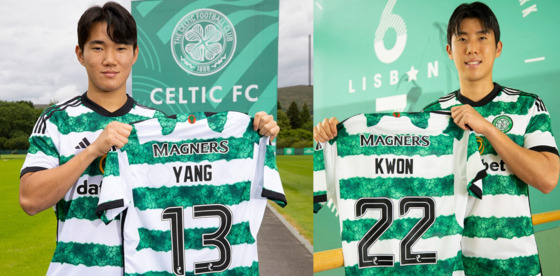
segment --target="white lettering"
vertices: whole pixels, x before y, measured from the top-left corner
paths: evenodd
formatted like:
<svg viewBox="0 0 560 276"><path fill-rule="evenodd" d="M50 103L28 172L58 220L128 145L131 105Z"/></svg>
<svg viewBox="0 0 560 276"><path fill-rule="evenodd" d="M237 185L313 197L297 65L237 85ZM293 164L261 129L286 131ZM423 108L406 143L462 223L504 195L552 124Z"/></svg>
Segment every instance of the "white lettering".
<svg viewBox="0 0 560 276"><path fill-rule="evenodd" d="M252 89L257 89L258 91L258 85L253 84L248 87L247 88L245 91L245 96L248 101L255 102L258 100L258 96L257 98L254 98L249 95L249 91L254 90Z"/></svg>
<svg viewBox="0 0 560 276"><path fill-rule="evenodd" d="M353 87L352 80L349 80L349 93L355 93L355 89Z"/></svg>
<svg viewBox="0 0 560 276"><path fill-rule="evenodd" d="M243 88L241 87L243 86L237 85L233 87L233 102L237 102L237 97L238 95L242 95L242 92L239 90Z"/></svg>
<svg viewBox="0 0 560 276"><path fill-rule="evenodd" d="M166 91L166 103L170 104L174 104L176 102L173 99L175 95L170 93L170 92L174 92L175 90L175 88L167 88Z"/></svg>
<svg viewBox="0 0 560 276"><path fill-rule="evenodd" d="M390 73L390 85L394 85L398 83L399 78L398 77L398 71L396 70L392 70Z"/></svg>
<svg viewBox="0 0 560 276"><path fill-rule="evenodd" d="M381 78L382 77L381 74L376 74L374 77L374 87L377 88L381 87L382 83Z"/></svg>
<svg viewBox="0 0 560 276"><path fill-rule="evenodd" d="M428 78L432 78L432 76L438 77L439 72L438 67L438 61L436 61L433 63L429 62L428 65Z"/></svg>
<svg viewBox="0 0 560 276"><path fill-rule="evenodd" d="M211 89L209 93L210 93L209 96L211 101L217 103L223 102L222 101L222 99L218 99L214 97L214 92L217 90L222 91L222 87L220 86L216 86Z"/></svg>
<svg viewBox="0 0 560 276"><path fill-rule="evenodd" d="M531 1L529 0L519 0L520 4L520 6L524 5L525 3Z"/></svg>
<svg viewBox="0 0 560 276"><path fill-rule="evenodd" d="M150 95L150 100L151 98L152 103L157 104L159 104L157 105L164 103L160 100L156 100L155 95L155 94L159 92L159 93L163 92L161 88L157 88L153 89Z"/></svg>

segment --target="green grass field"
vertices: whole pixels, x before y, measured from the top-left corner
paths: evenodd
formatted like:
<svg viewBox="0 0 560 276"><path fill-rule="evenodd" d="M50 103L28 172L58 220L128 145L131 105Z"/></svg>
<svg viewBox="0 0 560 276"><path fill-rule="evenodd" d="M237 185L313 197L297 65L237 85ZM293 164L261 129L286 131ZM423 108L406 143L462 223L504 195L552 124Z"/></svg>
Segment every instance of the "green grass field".
<svg viewBox="0 0 560 276"><path fill-rule="evenodd" d="M19 189L19 172L23 164L24 159L8 155L2 155L0 161L0 200L4 207L0 209L0 219L2 222L2 227L0 227L0 243L2 246L0 253L0 275L45 275L51 258L54 251L56 239L56 220L52 209L40 213L34 216L29 216L23 212L19 205L18 195ZM5 159L5 157L10 157L10 159Z"/></svg>
<svg viewBox="0 0 560 276"><path fill-rule="evenodd" d="M287 197L288 205L284 208L280 208L274 204L273 205L286 219L289 222L313 245L313 214L312 210L313 200L312 172L313 168L313 155L305 155L289 156L281 155L277 157L277 163L283 185L284 191Z"/></svg>
<svg viewBox="0 0 560 276"><path fill-rule="evenodd" d="M56 220L52 209L44 211L34 216L29 216L23 212L19 205L18 195L19 189L19 173L24 161L24 156L1 155L0 160L0 197L3 207L0 211L0 218L2 222L0 229L0 243L2 247L0 254L0 275L45 275L55 247L56 237ZM311 242L313 229L312 204L312 156L278 156L278 165L289 206L283 209L277 208L286 218L293 225Z"/></svg>

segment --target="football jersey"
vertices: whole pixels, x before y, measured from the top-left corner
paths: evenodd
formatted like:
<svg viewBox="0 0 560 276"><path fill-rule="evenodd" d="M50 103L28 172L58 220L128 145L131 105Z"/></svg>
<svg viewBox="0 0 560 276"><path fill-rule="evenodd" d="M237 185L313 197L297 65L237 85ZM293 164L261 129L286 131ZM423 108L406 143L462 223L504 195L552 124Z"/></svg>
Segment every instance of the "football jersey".
<svg viewBox="0 0 560 276"><path fill-rule="evenodd" d="M47 275L122 275L122 252L119 223L112 223L105 225L96 215L99 191L102 184L102 163L105 158L98 158L85 170L76 183L54 207L57 219L57 237L56 248L48 270ZM50 169L64 164L96 140L107 124L113 121L129 123L154 117L158 115L165 116L161 112L139 105L129 96L124 106L114 112L109 112L92 101L84 94L47 108L39 118L30 137L30 146L20 174Z"/></svg>
<svg viewBox="0 0 560 276"><path fill-rule="evenodd" d="M360 114L349 118L338 125L338 135L322 146L324 167L317 166L314 175L315 192L318 196L316 208L327 198L335 207L339 217L345 270L347 275L464 275L461 253L461 241L464 217L467 211L467 197L472 196L479 198L481 194L480 179L486 175L478 153L476 141L473 132L463 130L455 125L449 115L432 113L396 113L392 114Z"/></svg>
<svg viewBox="0 0 560 276"><path fill-rule="evenodd" d="M476 135L482 159L489 175L483 180L484 190L484 199L473 203L472 213L465 220L465 236L463 240L466 272L470 275L536 275L540 273L540 266L531 217L528 193L528 185L514 175L484 136ZM495 84L493 91L479 102L473 102L456 91L445 96L424 109L429 110L441 110L464 104L469 104L486 119L491 122L517 144L528 149L559 154L552 134L550 117L541 99L534 95Z"/></svg>
<svg viewBox="0 0 560 276"><path fill-rule="evenodd" d="M286 201L276 165L274 148L268 144L268 137L262 137L253 129L251 116L237 112L221 112L205 118L200 114L180 114L173 118L152 119L134 124L128 144L107 158L104 182L100 197L98 212L106 222L121 214L125 214L123 220L123 243L126 275L190 275L222 272L228 275L255 275L259 274L256 237L265 211L267 197L283 207Z"/></svg>

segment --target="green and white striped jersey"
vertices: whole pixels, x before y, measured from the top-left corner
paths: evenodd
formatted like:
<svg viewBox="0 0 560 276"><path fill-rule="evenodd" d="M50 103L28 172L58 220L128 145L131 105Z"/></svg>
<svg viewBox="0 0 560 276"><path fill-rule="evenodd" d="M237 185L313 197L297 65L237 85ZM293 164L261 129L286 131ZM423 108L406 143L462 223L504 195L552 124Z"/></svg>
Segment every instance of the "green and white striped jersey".
<svg viewBox="0 0 560 276"><path fill-rule="evenodd" d="M528 185L514 175L484 136L477 135L479 150L489 176L483 180L484 190L483 200L474 202L472 212L465 220L465 237L463 241L463 252L465 256L465 271L470 275L538 275L541 271L537 248L534 236L528 193ZM479 102L473 102L456 91L441 98L436 102L426 107L426 111L439 110L448 110L453 106L468 104L520 146L537 151L559 154L552 134L550 117L541 99L534 95L495 84L492 92Z"/></svg>
<svg viewBox="0 0 560 276"><path fill-rule="evenodd" d="M474 133L462 130L454 124L448 114L422 113L360 114L349 118L338 125L338 136L318 149L318 154L323 151L323 166L315 164L314 181L317 207L326 200L333 203L339 217L346 275L463 275L461 244L464 217L467 212L467 199L470 195L479 198L481 194L480 179L486 175L478 152Z"/></svg>
<svg viewBox="0 0 560 276"><path fill-rule="evenodd" d="M85 171L74 185L54 207L58 221L57 228L57 240L55 252L48 270L47 275L122 275L122 249L120 233L120 223L116 222L105 225L96 215L96 209L98 202L98 196L103 177L102 166L103 158L97 158ZM20 175L53 168L64 164L96 140L107 124L113 121L129 123L154 117L158 115L165 116L160 112L137 104L130 96L125 105L115 112L109 112L93 102L84 94L47 108L39 118L30 137L30 147Z"/></svg>
<svg viewBox="0 0 560 276"><path fill-rule="evenodd" d="M111 152L107 158L104 184L101 192L98 210L103 220L110 221L120 214L125 214L123 220L123 239L126 275L190 275L222 272L228 275L255 275L259 274L256 238L265 210L267 198L273 200L281 206L286 206L286 201L276 165L274 148L268 144L268 137L261 137L253 130L251 116L237 112L222 112L203 118L202 113L192 114L180 114L173 118L152 119L134 124L128 144L116 152Z"/></svg>

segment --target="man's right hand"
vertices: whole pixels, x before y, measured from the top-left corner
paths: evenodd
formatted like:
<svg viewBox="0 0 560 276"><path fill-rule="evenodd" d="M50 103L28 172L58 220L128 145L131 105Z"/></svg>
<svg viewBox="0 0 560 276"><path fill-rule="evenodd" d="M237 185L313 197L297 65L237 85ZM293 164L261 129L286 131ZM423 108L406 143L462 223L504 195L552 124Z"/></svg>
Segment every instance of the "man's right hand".
<svg viewBox="0 0 560 276"><path fill-rule="evenodd" d="M330 119L325 118L322 122L318 123L317 126L314 127L313 134L315 140L322 143L332 139L337 136L337 129L336 127L339 122L335 117L331 117Z"/></svg>
<svg viewBox="0 0 560 276"><path fill-rule="evenodd" d="M132 126L127 124L122 123L114 121L107 125L103 131L95 141L90 145L92 153L94 153L98 157L103 156L109 152L114 145L118 149L124 146L128 142L128 138L132 130Z"/></svg>

